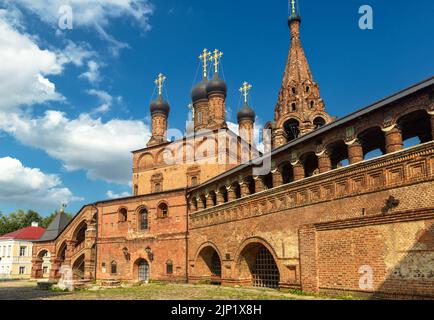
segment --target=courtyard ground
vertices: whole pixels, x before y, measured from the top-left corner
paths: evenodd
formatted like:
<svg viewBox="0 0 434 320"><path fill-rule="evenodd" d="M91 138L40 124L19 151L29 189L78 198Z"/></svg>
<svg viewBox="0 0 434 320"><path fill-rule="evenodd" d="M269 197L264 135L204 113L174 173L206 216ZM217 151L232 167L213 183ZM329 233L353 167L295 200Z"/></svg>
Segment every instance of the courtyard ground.
<svg viewBox="0 0 434 320"><path fill-rule="evenodd" d="M69 292L47 291L39 290L35 282L22 281L13 281L11 282L0 282L0 300L307 300L326 299L321 297L296 294L292 292L263 289L221 287L206 285L198 285L176 284L154 283L146 285L126 288L106 289L93 289L76 291L71 293Z"/></svg>

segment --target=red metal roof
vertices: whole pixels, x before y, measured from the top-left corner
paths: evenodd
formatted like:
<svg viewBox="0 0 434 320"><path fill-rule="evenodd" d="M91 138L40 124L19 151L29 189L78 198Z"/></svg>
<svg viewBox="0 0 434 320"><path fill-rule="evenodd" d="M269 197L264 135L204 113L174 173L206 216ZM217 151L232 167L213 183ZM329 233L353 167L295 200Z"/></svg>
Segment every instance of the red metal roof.
<svg viewBox="0 0 434 320"><path fill-rule="evenodd" d="M6 234L2 236L0 236L0 239L7 239L28 240L39 240L45 232L45 229L41 227L27 227L22 229L21 229L11 233Z"/></svg>

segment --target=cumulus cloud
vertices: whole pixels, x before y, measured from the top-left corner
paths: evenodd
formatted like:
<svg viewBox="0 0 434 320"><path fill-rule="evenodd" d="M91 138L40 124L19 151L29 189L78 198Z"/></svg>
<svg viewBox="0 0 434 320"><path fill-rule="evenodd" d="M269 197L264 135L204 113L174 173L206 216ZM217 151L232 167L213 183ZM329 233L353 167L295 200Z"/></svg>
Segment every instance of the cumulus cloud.
<svg viewBox="0 0 434 320"><path fill-rule="evenodd" d="M10 157L0 158L0 200L11 203L35 205L47 207L57 206L61 203L68 203L72 201L77 201L82 199L75 197L69 189L62 187L62 183L60 179L57 175L43 173L40 169L26 167L18 160Z"/></svg>
<svg viewBox="0 0 434 320"><path fill-rule="evenodd" d="M6 0L10 7L18 7L23 8L39 16L41 20L53 26L53 28L57 28L59 18L60 18L59 10L62 6L67 5L71 7L73 15L73 28L92 28L96 30L103 39L111 43L113 51L116 55L116 51L129 45L118 41L106 32L106 29L109 25L111 20L121 17L127 17L131 19L140 26L143 31L147 31L150 29L149 18L153 11L153 5L147 0L94 0L90 1L76 0Z"/></svg>
<svg viewBox="0 0 434 320"><path fill-rule="evenodd" d="M85 170L89 178L93 180L100 179L111 182L126 184L131 181L131 174L132 157L130 152L137 149L143 148L150 135L150 129L141 121L123 120L112 120L104 123L99 119L94 119L89 115L83 114L76 119L68 119L64 113L57 111L47 111L42 117L32 118L16 114L0 114L0 130L4 130L26 145L43 150L50 156L63 162L64 168L69 171Z"/></svg>
<svg viewBox="0 0 434 320"><path fill-rule="evenodd" d="M106 193L106 196L110 199L116 199L125 198L130 196L132 195L128 192L125 192L118 194L110 190Z"/></svg>
<svg viewBox="0 0 434 320"><path fill-rule="evenodd" d="M4 13L0 15L0 110L9 110L21 105L30 105L50 101L63 99L62 95L56 92L55 84L50 81L47 76L60 74L62 70L62 64L58 59L56 54L48 50L41 50L33 41L30 36L20 33L2 18Z"/></svg>

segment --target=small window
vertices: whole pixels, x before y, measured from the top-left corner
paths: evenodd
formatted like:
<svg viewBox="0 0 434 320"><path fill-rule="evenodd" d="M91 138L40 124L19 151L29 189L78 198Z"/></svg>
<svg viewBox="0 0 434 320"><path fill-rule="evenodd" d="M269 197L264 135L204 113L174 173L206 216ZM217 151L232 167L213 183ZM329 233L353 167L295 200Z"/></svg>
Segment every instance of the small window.
<svg viewBox="0 0 434 320"><path fill-rule="evenodd" d="M200 111L198 114L198 124L201 125L203 121L202 113Z"/></svg>
<svg viewBox="0 0 434 320"><path fill-rule="evenodd" d="M20 252L19 253L20 257L25 257L26 255L26 248L25 246L21 246L20 248Z"/></svg>
<svg viewBox="0 0 434 320"><path fill-rule="evenodd" d="M157 193L161 192L161 184L160 183L156 183L154 189L155 189L155 193Z"/></svg>
<svg viewBox="0 0 434 320"><path fill-rule="evenodd" d="M112 261L111 264L111 274L117 274L117 263L114 261Z"/></svg>
<svg viewBox="0 0 434 320"><path fill-rule="evenodd" d="M315 105L314 101L311 101L310 104L310 108L313 109L314 109Z"/></svg>
<svg viewBox="0 0 434 320"><path fill-rule="evenodd" d="M310 88L308 85L306 88L306 93L310 93Z"/></svg>
<svg viewBox="0 0 434 320"><path fill-rule="evenodd" d="M168 205L165 203L161 203L158 208L158 216L161 218L167 218L168 216L168 210L169 212Z"/></svg>
<svg viewBox="0 0 434 320"><path fill-rule="evenodd" d="M293 112L297 111L297 108L296 103L292 103L291 106L291 111Z"/></svg>
<svg viewBox="0 0 434 320"><path fill-rule="evenodd" d="M194 186L198 185L198 178L195 176L191 178L191 185Z"/></svg>
<svg viewBox="0 0 434 320"><path fill-rule="evenodd" d="M43 268L43 274L48 274L48 268L49 267L45 266Z"/></svg>
<svg viewBox="0 0 434 320"><path fill-rule="evenodd" d="M138 194L138 185L134 185L134 195L137 196Z"/></svg>
<svg viewBox="0 0 434 320"><path fill-rule="evenodd" d="M139 216L140 218L140 226L141 230L148 230L149 226L148 217L148 211L146 209L142 209Z"/></svg>
<svg viewBox="0 0 434 320"><path fill-rule="evenodd" d="M295 96L296 92L296 89L294 88L292 88L292 92Z"/></svg>
<svg viewBox="0 0 434 320"><path fill-rule="evenodd" d="M168 275L172 275L173 273L173 262L169 260L166 264L166 272Z"/></svg>
<svg viewBox="0 0 434 320"><path fill-rule="evenodd" d="M118 221L121 223L123 223L128 221L128 213L126 208L122 208L120 209L118 215L119 213Z"/></svg>
<svg viewBox="0 0 434 320"><path fill-rule="evenodd" d="M24 275L25 273L25 267L19 267L19 273L20 275Z"/></svg>

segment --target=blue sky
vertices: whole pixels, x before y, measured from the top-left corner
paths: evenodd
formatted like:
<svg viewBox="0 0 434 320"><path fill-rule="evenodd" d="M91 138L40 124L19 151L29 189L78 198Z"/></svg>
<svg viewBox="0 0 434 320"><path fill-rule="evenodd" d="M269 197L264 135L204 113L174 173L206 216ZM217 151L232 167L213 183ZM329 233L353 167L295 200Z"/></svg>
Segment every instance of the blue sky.
<svg viewBox="0 0 434 320"><path fill-rule="evenodd" d="M256 109L259 124L271 121L289 47L289 34L287 24L287 2L283 0L267 2L251 0L225 1L174 0L168 1L153 0L89 1L85 4L75 0L0 0L0 101L0 211L7 213L14 210L34 208L45 214L52 212L64 201L69 201L68 211L75 212L84 204L130 193L131 162L129 151L145 145L149 136L149 104L154 90L153 81L160 71L167 76L167 92L171 105L170 127L182 129L185 125L192 86L197 80L198 56L203 48L222 50L224 74L229 88L228 100L229 120L233 122L240 100L238 89L244 80L253 84L251 106ZM327 111L334 116L341 117L434 74L434 44L432 40L434 3L427 0L408 1L302 0L299 4L302 20L302 42L315 79L319 83ZM359 7L365 4L371 5L374 13L374 30L362 30L358 28ZM72 30L58 29L59 8L66 3L72 6L74 17Z"/></svg>

